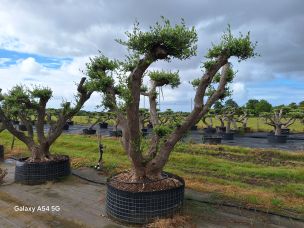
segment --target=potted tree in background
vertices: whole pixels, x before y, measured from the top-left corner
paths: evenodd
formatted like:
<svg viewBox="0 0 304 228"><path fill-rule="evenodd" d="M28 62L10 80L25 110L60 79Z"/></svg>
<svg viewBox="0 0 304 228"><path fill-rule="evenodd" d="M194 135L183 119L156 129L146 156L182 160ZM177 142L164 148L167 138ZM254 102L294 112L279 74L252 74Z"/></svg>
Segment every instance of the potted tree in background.
<svg viewBox="0 0 304 228"><path fill-rule="evenodd" d="M250 132L250 128L247 126L250 115L249 110L248 110L244 107L242 107L238 109L237 114L236 122L240 123L242 127L238 128L243 132L246 133Z"/></svg>
<svg viewBox="0 0 304 228"><path fill-rule="evenodd" d="M213 108L215 116L216 119L220 122L220 126L216 126L216 131L217 133L221 133L226 131L225 122L225 118L223 114L224 105L223 105L221 101L216 101L213 107Z"/></svg>
<svg viewBox="0 0 304 228"><path fill-rule="evenodd" d="M141 126L140 126L142 133L143 136L147 136L148 135L148 131L147 124L149 124L150 115L148 109L142 108L140 110L140 122Z"/></svg>
<svg viewBox="0 0 304 228"><path fill-rule="evenodd" d="M126 41L118 40L119 43L127 47L130 54L125 61L111 60L103 55L97 56L87 64L87 74L90 79L89 85L103 94L103 105L116 114L117 118L122 130L122 145L131 162L131 170L114 176L108 180L106 202L106 209L109 216L123 222L136 223L145 223L159 217L171 215L180 209L182 205L184 192L184 182L182 178L163 172L165 166L174 147L187 131L208 113L212 105L218 100L224 96L228 85L232 81L234 74L229 60L233 55L240 61L255 56L255 44L251 43L249 32L246 36L234 37L229 29L223 34L221 42L211 47L206 54L206 60L203 65L204 69L195 93L194 107L190 114L177 126L171 128L160 124L156 105L159 94L155 91L157 86L169 85L173 88L177 86L180 80L178 72L152 71L148 72L149 67L157 61L169 61L173 59L185 60L195 55L197 47L197 34L194 27L189 28L183 23L172 26L168 20L163 19L163 21L153 26L147 31L141 31L138 24L135 24L133 31L126 33L128 38ZM141 136L140 121L140 111L139 107L143 81L144 76L150 77L151 83L147 93L149 100L150 121L153 125L153 132L147 147L142 146L147 145ZM210 93L206 93L208 88Z"/></svg>
<svg viewBox="0 0 304 228"><path fill-rule="evenodd" d="M282 130L287 128L294 123L296 119L303 117L303 113L301 111L297 110L291 110L290 108L286 107L283 107L279 108L274 108L271 112L267 113L265 112L261 114L266 124L271 126L274 128L274 132L268 135L268 141L271 143L286 143L287 139L287 134L282 134Z"/></svg>
<svg viewBox="0 0 304 228"><path fill-rule="evenodd" d="M223 139L226 140L233 140L235 132L237 129L235 116L239 108L236 102L231 99L228 99L225 103L225 104L222 110L222 116L224 121L226 122L225 130L226 131L221 133ZM231 130L231 125L234 125L234 131Z"/></svg>
<svg viewBox="0 0 304 228"><path fill-rule="evenodd" d="M109 125L109 121L113 118L113 114L109 112L101 112L100 114L101 120L100 124L99 122L99 127L102 129L107 129Z"/></svg>
<svg viewBox="0 0 304 228"><path fill-rule="evenodd" d="M66 121L70 119L81 109L84 104L90 97L93 91L87 89L85 85L85 78L82 78L77 89L78 93L75 106L72 108L70 102L64 102L56 121L49 122L50 127L46 134L44 126L46 120L49 121L46 117L46 105L52 96L52 92L50 88L35 87L31 89L24 86L15 86L6 94L0 94L0 119L5 128L13 135L25 144L31 153L29 158L21 160L16 163L15 178L16 182L19 182L27 184L38 184L43 183L46 181L53 180L70 174L70 165L68 156L57 155L53 155L49 152L51 146L61 134ZM26 125L27 133L19 131L11 122L9 118L10 115L15 115ZM34 130L32 125L31 116L34 112L37 120L35 126L36 135L34 138Z"/></svg>

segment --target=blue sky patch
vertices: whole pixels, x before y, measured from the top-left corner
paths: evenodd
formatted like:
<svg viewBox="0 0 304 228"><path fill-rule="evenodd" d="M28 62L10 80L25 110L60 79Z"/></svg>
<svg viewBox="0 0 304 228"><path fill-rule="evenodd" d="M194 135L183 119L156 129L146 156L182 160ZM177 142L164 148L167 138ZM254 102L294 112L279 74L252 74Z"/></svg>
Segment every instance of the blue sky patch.
<svg viewBox="0 0 304 228"><path fill-rule="evenodd" d="M57 69L61 67L64 63L70 63L72 60L72 58L67 58L69 57L64 58L58 57L60 58L54 57L49 57L35 54L18 52L4 49L0 49L0 68L5 68L15 64L19 61L23 59L26 59L30 57L34 58L36 62L48 68Z"/></svg>

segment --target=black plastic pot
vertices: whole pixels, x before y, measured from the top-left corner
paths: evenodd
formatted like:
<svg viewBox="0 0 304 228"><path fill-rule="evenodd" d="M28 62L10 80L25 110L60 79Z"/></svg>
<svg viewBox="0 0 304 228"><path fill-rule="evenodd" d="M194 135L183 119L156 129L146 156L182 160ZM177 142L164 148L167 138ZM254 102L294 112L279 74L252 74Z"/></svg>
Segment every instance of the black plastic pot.
<svg viewBox="0 0 304 228"><path fill-rule="evenodd" d="M96 130L94 129L83 129L83 134L89 135L93 135L96 134Z"/></svg>
<svg viewBox="0 0 304 228"><path fill-rule="evenodd" d="M284 129L281 129L281 134L284 135L289 135L290 133L290 129L286 128L282 128Z"/></svg>
<svg viewBox="0 0 304 228"><path fill-rule="evenodd" d="M221 144L222 137L218 136L212 136L206 135L208 136L203 136L202 139L204 144L213 144L211 145Z"/></svg>
<svg viewBox="0 0 304 228"><path fill-rule="evenodd" d="M222 134L221 132L222 139L225 140L234 140L234 133L230 132L230 133L223 132Z"/></svg>
<svg viewBox="0 0 304 228"><path fill-rule="evenodd" d="M217 126L216 128L216 132L221 133L226 131L226 127L221 127Z"/></svg>
<svg viewBox="0 0 304 228"><path fill-rule="evenodd" d="M120 222L132 224L144 224L152 221L157 218L161 218L171 216L178 212L182 209L184 197L184 191L185 185L183 179L177 176L167 173L168 176L175 178L179 180L183 183L181 186L172 189L150 192L131 192L120 190L110 185L110 178L107 184L106 207L106 211L109 217Z"/></svg>
<svg viewBox="0 0 304 228"><path fill-rule="evenodd" d="M280 143L286 143L287 141L287 135L279 135L269 134L267 137L269 143L275 143L273 144Z"/></svg>
<svg viewBox="0 0 304 228"><path fill-rule="evenodd" d="M102 129L107 129L108 127L108 123L106 122L101 122L100 124L99 122L99 127Z"/></svg>
<svg viewBox="0 0 304 228"><path fill-rule="evenodd" d="M3 161L4 161L4 146L2 145L0 145L0 162Z"/></svg>
<svg viewBox="0 0 304 228"><path fill-rule="evenodd" d="M215 134L216 133L216 129L211 127L208 127L203 129L205 134Z"/></svg>
<svg viewBox="0 0 304 228"><path fill-rule="evenodd" d="M191 127L190 130L195 131L198 129L197 125L195 125Z"/></svg>
<svg viewBox="0 0 304 228"><path fill-rule="evenodd" d="M63 126L63 130L69 130L69 124L67 123Z"/></svg>
<svg viewBox="0 0 304 228"><path fill-rule="evenodd" d="M70 166L70 161L68 156L64 156L64 159L56 161L40 162L27 162L22 159L16 162L15 177L15 182L30 185L42 184L48 181L53 181L70 175L71 171Z"/></svg>
<svg viewBox="0 0 304 228"><path fill-rule="evenodd" d="M142 133L143 136L147 136L148 134L148 129L147 128L143 128L141 129Z"/></svg>
<svg viewBox="0 0 304 228"><path fill-rule="evenodd" d="M20 124L18 125L19 131L27 131L27 129L25 125L24 124Z"/></svg>
<svg viewBox="0 0 304 228"><path fill-rule="evenodd" d="M116 130L118 131L112 130L110 132L109 130L109 135L112 137L122 137L122 130Z"/></svg>
<svg viewBox="0 0 304 228"><path fill-rule="evenodd" d="M74 121L70 120L70 121L65 122L69 125L74 125Z"/></svg>

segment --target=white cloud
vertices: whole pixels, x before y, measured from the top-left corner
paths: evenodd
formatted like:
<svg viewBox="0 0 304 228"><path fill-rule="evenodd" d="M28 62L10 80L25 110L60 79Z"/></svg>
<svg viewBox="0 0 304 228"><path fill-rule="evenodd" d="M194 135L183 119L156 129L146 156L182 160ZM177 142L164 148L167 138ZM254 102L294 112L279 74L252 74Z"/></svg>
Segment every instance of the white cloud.
<svg viewBox="0 0 304 228"><path fill-rule="evenodd" d="M258 93L255 89L258 83L262 83L273 80L278 74L283 75L285 79L294 78L303 78L304 66L302 62L304 58L303 54L304 34L303 27L304 17L302 12L303 6L303 1L282 2L270 1L253 1L249 3L239 0L230 2L224 1L204 1L194 0L184 1L166 0L144 1L140 5L137 0L115 1L81 1L73 0L53 1L13 0L2 0L0 6L0 48L53 57L72 57L72 62L66 62L58 69L48 68L48 63L40 64L34 58L20 59L17 64L3 68L9 58L0 58L0 86L6 90L14 85L22 83L28 84L37 83L50 86L54 91L55 96L52 105L56 105L64 97L71 100L75 91L75 84L82 76L80 69L84 69L84 63L88 60L88 56L95 55L99 49L107 56L123 59L126 50L114 41L115 38L125 38L124 31L130 30L135 19L145 28L154 23L162 15L166 16L174 23L179 22L182 17L189 26L195 25L199 36L198 49L198 55L186 61L173 61L169 63L160 62L153 64L153 68L162 68L170 70L179 70L183 84L176 90L164 89L165 99L164 104L189 107L190 98L194 96L194 90L186 84L193 79L201 76L200 66L211 43L219 40L222 32L230 22L234 33L251 31L252 39L259 41L257 50L262 56L239 64L233 60L234 66L238 71L233 86L234 92L233 96L238 102L242 102L249 97L263 95L278 100L287 96L274 94L266 88L261 88L264 92ZM94 94L92 104L97 101Z"/></svg>
<svg viewBox="0 0 304 228"><path fill-rule="evenodd" d="M22 73L31 74L35 74L39 73L42 69L42 66L40 64L36 62L34 58L30 57L23 60L18 64Z"/></svg>
<svg viewBox="0 0 304 228"><path fill-rule="evenodd" d="M244 83L238 82L234 82L236 83L232 83L231 87L233 92L232 91L232 96L234 100L235 100L240 104L244 104L248 99L248 92L246 88Z"/></svg>

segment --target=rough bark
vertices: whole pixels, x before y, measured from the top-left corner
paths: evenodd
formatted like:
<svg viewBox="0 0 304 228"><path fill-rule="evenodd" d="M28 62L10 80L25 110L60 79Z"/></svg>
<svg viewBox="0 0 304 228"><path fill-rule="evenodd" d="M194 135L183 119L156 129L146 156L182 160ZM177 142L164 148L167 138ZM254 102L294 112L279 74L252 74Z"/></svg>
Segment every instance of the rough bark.
<svg viewBox="0 0 304 228"><path fill-rule="evenodd" d="M140 143L141 137L141 132L139 128L139 106L141 91L142 79L145 71L155 59L151 55L147 55L142 59L141 59L139 63L135 69L131 73L129 77L129 84L128 86L131 92L132 99L127 106L126 112L127 118L126 117L127 122L129 137L128 153L132 161L135 178L139 179L146 175L145 174L143 159L144 161L141 151Z"/></svg>

